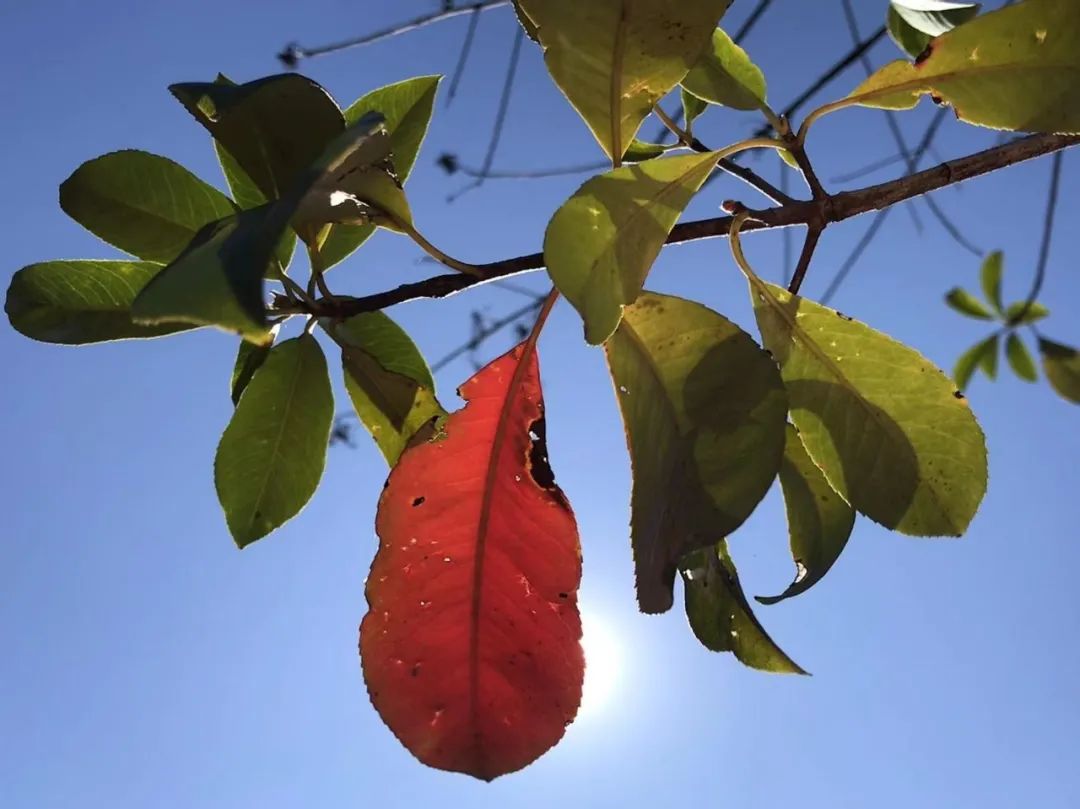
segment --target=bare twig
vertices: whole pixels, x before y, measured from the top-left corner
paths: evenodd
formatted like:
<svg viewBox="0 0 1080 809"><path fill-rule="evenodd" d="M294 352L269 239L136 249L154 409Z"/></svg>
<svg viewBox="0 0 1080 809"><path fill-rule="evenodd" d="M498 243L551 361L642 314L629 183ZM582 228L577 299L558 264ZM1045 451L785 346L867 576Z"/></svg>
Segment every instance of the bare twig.
<svg viewBox="0 0 1080 809"><path fill-rule="evenodd" d="M801 255L788 288L792 294L798 294L805 277L824 228L820 226L810 225L807 231Z"/></svg>
<svg viewBox="0 0 1080 809"><path fill-rule="evenodd" d="M1063 152L1056 152L1053 157L1046 212L1044 218L1044 230L1033 284L1023 306L1010 321L1010 326L1022 323L1042 291L1046 276L1058 203L1063 159Z"/></svg>
<svg viewBox="0 0 1080 809"><path fill-rule="evenodd" d="M475 8L471 16L457 64L454 70L451 82L446 95L446 106L449 106L455 97L473 44L478 24L481 9Z"/></svg>
<svg viewBox="0 0 1080 809"><path fill-rule="evenodd" d="M432 372L437 372L454 360L466 353L476 350L480 344L504 329L539 311L545 300L545 296L539 296L536 300L487 325L476 332L470 340L447 354L434 363L431 368Z"/></svg>
<svg viewBox="0 0 1080 809"><path fill-rule="evenodd" d="M351 39L313 48L305 48L296 43L290 43L277 57L288 69L295 69L301 60L344 50L372 44L376 42L410 32L428 25L463 15L509 5L512 0L482 0L470 4L454 8L446 8L382 30Z"/></svg>

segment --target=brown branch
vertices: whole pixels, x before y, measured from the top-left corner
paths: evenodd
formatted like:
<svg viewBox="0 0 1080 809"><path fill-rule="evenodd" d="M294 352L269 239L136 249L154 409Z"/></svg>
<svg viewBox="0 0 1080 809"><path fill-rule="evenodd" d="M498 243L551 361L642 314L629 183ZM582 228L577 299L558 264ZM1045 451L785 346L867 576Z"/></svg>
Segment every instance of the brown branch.
<svg viewBox="0 0 1080 809"><path fill-rule="evenodd" d="M1050 135L1030 135L899 179L861 189L834 194L822 201L802 201L754 212L754 221L747 222L744 231L764 230L825 222L836 223L870 212L888 208L898 203L1016 164L1080 144L1080 136ZM345 318L359 313L383 309L400 303L423 298L441 298L485 282L544 268L543 253L534 253L477 266L477 275L453 274L437 276L367 296L320 299L313 306L281 296L275 299L272 314L310 314L334 318ZM723 216L677 224L665 242L671 244L727 236L733 217Z"/></svg>

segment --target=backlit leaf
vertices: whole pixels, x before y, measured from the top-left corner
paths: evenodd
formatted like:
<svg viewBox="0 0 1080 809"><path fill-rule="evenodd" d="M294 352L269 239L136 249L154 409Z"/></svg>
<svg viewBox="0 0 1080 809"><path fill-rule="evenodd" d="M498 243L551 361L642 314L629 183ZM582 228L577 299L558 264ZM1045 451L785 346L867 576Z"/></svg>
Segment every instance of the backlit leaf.
<svg viewBox="0 0 1080 809"><path fill-rule="evenodd" d="M995 311L1001 314L1003 310L1002 295L1003 255L1002 251L994 251L984 259L980 272L980 282L987 301L993 306Z"/></svg>
<svg viewBox="0 0 1080 809"><path fill-rule="evenodd" d="M676 4L665 0L517 0L525 15L535 24L548 69L556 84L577 110L609 157L620 158L655 104L681 81L708 45L711 35L732 0L682 0Z"/></svg>
<svg viewBox="0 0 1080 809"><path fill-rule="evenodd" d="M922 95L930 94L952 105L961 121L992 128L1019 131L1070 133L1080 132L1080 5L1076 0L1025 0L977 18L933 40L919 62L895 61L875 72L848 97L850 101L866 106L888 109L907 109L915 106Z"/></svg>
<svg viewBox="0 0 1080 809"><path fill-rule="evenodd" d="M74 345L124 339L155 337L192 328L186 323L161 323L153 326L139 325L132 320L131 306L137 294L163 268L160 264L132 261L92 260L69 260L32 264L16 272L8 289L5 310L13 327L26 336L40 341Z"/></svg>
<svg viewBox="0 0 1080 809"><path fill-rule="evenodd" d="M222 83L186 83L171 85L169 90L227 151L268 201L278 199L296 184L307 169L345 128L344 117L331 96L315 82L297 73L270 76L240 85Z"/></svg>
<svg viewBox="0 0 1080 809"><path fill-rule="evenodd" d="M230 382L230 397L234 405L238 404L241 396L257 370L263 365L271 350L272 344L259 345L244 340L240 342Z"/></svg>
<svg viewBox="0 0 1080 809"><path fill-rule="evenodd" d="M681 90L680 96L683 109L685 126L689 129L697 118L706 110L708 106L707 102L687 91L684 86Z"/></svg>
<svg viewBox="0 0 1080 809"><path fill-rule="evenodd" d="M958 287L953 289L947 294L945 299L947 304L956 311L969 317L986 320L992 320L993 316L979 300L966 290Z"/></svg>
<svg viewBox="0 0 1080 809"><path fill-rule="evenodd" d="M779 473L785 502L792 554L796 567L796 576L791 585L778 597L756 597L762 604L773 604L806 591L820 580L829 570L838 558L846 545L854 524L855 512L831 487L822 472L809 456L795 427L788 425L784 457Z"/></svg>
<svg viewBox="0 0 1080 809"><path fill-rule="evenodd" d="M619 168L589 180L553 215L545 233L544 252L548 273L559 290L584 318L586 341L599 345L611 335L619 323L623 306L634 303L654 262L674 224L716 164L716 152L657 159Z"/></svg>
<svg viewBox="0 0 1080 809"><path fill-rule="evenodd" d="M726 542L721 541L714 547L700 549L686 556L680 565L685 591L687 616L694 634L705 647L714 652L731 651L745 665L761 670L778 673L807 674L778 647L756 619L740 585L735 567L727 550Z"/></svg>
<svg viewBox="0 0 1080 809"><path fill-rule="evenodd" d="M945 33L975 17L981 8L979 4L947 2L940 0L893 0L888 11L888 25L889 33L900 48L913 58L918 57L934 37Z"/></svg>
<svg viewBox="0 0 1080 809"><path fill-rule="evenodd" d="M1024 301L1018 301L1009 305L1005 313L1005 321L1013 325L1024 325L1037 322L1049 316L1050 310L1040 303L1034 302L1029 305Z"/></svg>
<svg viewBox="0 0 1080 809"><path fill-rule="evenodd" d="M1039 346L1044 371L1053 389L1063 398L1073 403L1080 404L1080 352L1073 348L1040 337Z"/></svg>
<svg viewBox="0 0 1080 809"><path fill-rule="evenodd" d="M433 433L437 419L446 414L435 396L435 385L425 360L404 330L382 312L371 312L355 316L339 324L326 324L341 345L345 384L359 419L369 431L390 466L394 466L403 451L418 432Z"/></svg>
<svg viewBox="0 0 1080 809"><path fill-rule="evenodd" d="M976 511L987 486L987 462L984 436L963 396L945 375L917 352L831 309L794 295L779 287L754 279L751 283L753 303L764 343L780 364L790 401L792 418L812 459L823 471L833 489L861 513L901 533L920 536L962 535Z"/></svg>
<svg viewBox="0 0 1080 809"><path fill-rule="evenodd" d="M998 335L993 335L969 348L957 361L954 367L953 378L959 390L966 390L976 369L982 368L991 379L996 374L998 343Z"/></svg>
<svg viewBox="0 0 1080 809"><path fill-rule="evenodd" d="M266 535L297 514L313 495L323 472L333 416L333 401L326 361L317 341L308 334L275 345L247 386L218 445L214 466L215 485L231 534L241 549Z"/></svg>
<svg viewBox="0 0 1080 809"><path fill-rule="evenodd" d="M577 598L581 567L577 528L570 507L554 480L546 455L543 403L536 354L525 342L481 370L460 388L467 406L447 418L443 437L408 448L394 468L379 502L376 529L381 542L365 586L369 609L360 627L360 648L365 680L374 706L398 739L424 764L489 780L526 766L559 741L578 710L584 670Z"/></svg>
<svg viewBox="0 0 1080 809"><path fill-rule="evenodd" d="M351 125L372 111L382 114L389 135L393 166L398 178L402 184L407 180L427 131L439 82L442 77L434 75L413 78L377 89L363 96L344 111L345 121ZM330 267L344 259L362 244L375 230L374 225L334 225L320 251L326 267Z"/></svg>
<svg viewBox="0 0 1080 809"><path fill-rule="evenodd" d="M232 215L236 209L226 196L171 160L141 151L125 150L104 155L81 165L60 187L60 204L64 211L82 226L113 246L144 260L167 263L177 257L200 229L209 223Z"/></svg>
<svg viewBox="0 0 1080 809"><path fill-rule="evenodd" d="M764 496L779 470L784 443L787 400L776 364L752 339L724 317L695 302L644 292L635 304L626 309L624 319L605 347L626 431L633 472L631 522L639 607L646 613L664 612L671 607L673 582L679 558L691 550L714 546L719 539L739 528Z"/></svg>
<svg viewBox="0 0 1080 809"><path fill-rule="evenodd" d="M1023 380L1030 382L1037 382L1038 374L1037 369L1033 360L1025 345L1019 336L1011 332L1006 343L1006 355L1010 366L1016 375Z"/></svg>
<svg viewBox="0 0 1080 809"><path fill-rule="evenodd" d="M726 32L718 28L713 31L711 48L707 48L701 57L681 82L682 86L694 96L712 103L742 110L758 110L765 104L767 91L763 73L751 60L746 51L736 44Z"/></svg>

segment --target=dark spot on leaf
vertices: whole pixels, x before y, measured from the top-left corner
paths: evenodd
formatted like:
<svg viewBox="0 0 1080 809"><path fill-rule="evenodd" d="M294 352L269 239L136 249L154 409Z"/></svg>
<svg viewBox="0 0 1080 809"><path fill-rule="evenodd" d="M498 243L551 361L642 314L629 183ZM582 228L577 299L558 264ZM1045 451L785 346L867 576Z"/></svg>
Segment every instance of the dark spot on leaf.
<svg viewBox="0 0 1080 809"><path fill-rule="evenodd" d="M956 399L964 400L965 396L961 391L957 390L953 394Z"/></svg>
<svg viewBox="0 0 1080 809"><path fill-rule="evenodd" d="M410 676L415 677L419 676L421 665L420 663L417 663L412 666L410 673Z"/></svg>
<svg viewBox="0 0 1080 809"><path fill-rule="evenodd" d="M561 599L566 599L569 597L568 593L564 592L560 592L557 596Z"/></svg>
<svg viewBox="0 0 1080 809"><path fill-rule="evenodd" d="M423 496L417 496L412 502L412 507L416 507L423 504L426 498Z"/></svg>
<svg viewBox="0 0 1080 809"><path fill-rule="evenodd" d="M853 318L842 313L838 311L836 313L838 317L848 322L852 322Z"/></svg>

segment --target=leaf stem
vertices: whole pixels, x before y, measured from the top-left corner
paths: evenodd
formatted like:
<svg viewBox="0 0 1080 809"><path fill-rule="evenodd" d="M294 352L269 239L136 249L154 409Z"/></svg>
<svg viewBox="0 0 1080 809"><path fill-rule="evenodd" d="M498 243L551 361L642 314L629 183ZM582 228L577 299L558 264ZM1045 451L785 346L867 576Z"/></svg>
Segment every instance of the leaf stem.
<svg viewBox="0 0 1080 809"><path fill-rule="evenodd" d="M430 242L411 224L389 214L384 214L401 230L407 235L431 257L448 267L464 274L479 278L483 277L480 267L459 260L445 253Z"/></svg>

